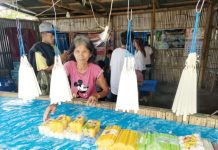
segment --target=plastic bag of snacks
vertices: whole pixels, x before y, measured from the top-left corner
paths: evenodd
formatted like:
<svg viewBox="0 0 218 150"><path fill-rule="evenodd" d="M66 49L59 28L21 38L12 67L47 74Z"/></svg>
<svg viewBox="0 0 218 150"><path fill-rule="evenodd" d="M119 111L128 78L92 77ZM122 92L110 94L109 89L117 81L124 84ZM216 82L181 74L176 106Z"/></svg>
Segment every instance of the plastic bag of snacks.
<svg viewBox="0 0 218 150"><path fill-rule="evenodd" d="M118 136L121 129L120 126L113 125L115 126L107 126L99 137L96 141L96 143L95 143L98 147L98 149L104 149L108 148L113 145Z"/></svg>
<svg viewBox="0 0 218 150"><path fill-rule="evenodd" d="M90 137L95 137L99 131L100 129L100 122L96 120L88 120L85 125L84 125L82 130L83 134L84 135Z"/></svg>
<svg viewBox="0 0 218 150"><path fill-rule="evenodd" d="M70 116L62 115L57 118L43 123L38 127L39 131L40 134L51 137L62 139L64 138L73 140L80 141L82 136L82 134L72 132L70 129L72 129L69 126L71 122L71 118Z"/></svg>
<svg viewBox="0 0 218 150"><path fill-rule="evenodd" d="M82 133L82 129L84 125L85 121L85 117L83 116L77 116L75 120L74 120L69 123L68 128L71 132L78 133Z"/></svg>
<svg viewBox="0 0 218 150"><path fill-rule="evenodd" d="M139 136L138 132L132 130L128 130L125 129L121 130L115 142L112 146L113 149L118 149L122 150L120 149L124 150L128 149L129 150L134 150L138 149L138 140Z"/></svg>
<svg viewBox="0 0 218 150"><path fill-rule="evenodd" d="M204 146L199 134L194 134L192 135L180 136L179 139L180 146L181 150L205 150L204 147Z"/></svg>

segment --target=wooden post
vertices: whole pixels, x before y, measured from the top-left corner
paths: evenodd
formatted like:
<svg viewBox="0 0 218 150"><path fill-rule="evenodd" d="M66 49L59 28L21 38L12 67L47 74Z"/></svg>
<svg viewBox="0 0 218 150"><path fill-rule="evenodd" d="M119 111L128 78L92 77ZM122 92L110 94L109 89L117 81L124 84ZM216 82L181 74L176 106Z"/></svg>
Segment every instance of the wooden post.
<svg viewBox="0 0 218 150"><path fill-rule="evenodd" d="M155 5L155 0L153 0L152 3L153 8L151 20L151 43L150 44L152 48L154 45L154 35L155 25L156 27L155 22L155 10L156 12L155 8L156 10Z"/></svg>
<svg viewBox="0 0 218 150"><path fill-rule="evenodd" d="M204 32L204 39L202 49L203 50L202 55L203 53L202 58L200 64L200 71L199 76L198 87L201 88L203 87L203 84L205 73L208 57L210 46L211 35L212 29L213 13L214 15L213 10L213 1L209 1L209 6L207 11L207 15L206 24Z"/></svg>

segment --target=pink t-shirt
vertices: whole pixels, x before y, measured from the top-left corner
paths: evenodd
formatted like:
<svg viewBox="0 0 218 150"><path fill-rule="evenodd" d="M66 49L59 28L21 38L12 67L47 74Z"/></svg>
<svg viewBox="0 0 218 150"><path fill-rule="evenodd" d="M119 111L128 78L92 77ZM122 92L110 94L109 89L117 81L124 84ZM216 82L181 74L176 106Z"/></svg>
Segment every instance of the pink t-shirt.
<svg viewBox="0 0 218 150"><path fill-rule="evenodd" d="M91 63L88 64L88 67L85 73L82 74L78 72L75 61L69 61L64 64L64 67L68 76L70 77L71 83L71 90L80 97L82 98L86 98L86 99L93 94L96 93L96 81L98 78L103 72L103 71L98 65Z"/></svg>

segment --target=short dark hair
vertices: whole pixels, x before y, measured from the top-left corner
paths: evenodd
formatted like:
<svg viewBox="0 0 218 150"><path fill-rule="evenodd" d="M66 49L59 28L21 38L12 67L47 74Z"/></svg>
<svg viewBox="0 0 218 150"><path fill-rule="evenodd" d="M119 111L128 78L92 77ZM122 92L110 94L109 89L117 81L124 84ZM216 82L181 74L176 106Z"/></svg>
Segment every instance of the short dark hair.
<svg viewBox="0 0 218 150"><path fill-rule="evenodd" d="M71 44L70 48L68 49L69 53L68 60L72 60L76 61L75 57L74 56L74 52L75 48L79 45L83 45L89 50L92 55L89 59L88 62L94 62L96 57L96 49L94 45L91 40L87 37L83 35L77 35Z"/></svg>
<svg viewBox="0 0 218 150"><path fill-rule="evenodd" d="M106 54L112 54L113 51L110 49L106 51Z"/></svg>
<svg viewBox="0 0 218 150"><path fill-rule="evenodd" d="M122 45L126 45L127 41L127 31L123 32L121 34L121 41ZM131 32L131 37L132 39L131 40L135 39L134 38L134 34L135 33Z"/></svg>

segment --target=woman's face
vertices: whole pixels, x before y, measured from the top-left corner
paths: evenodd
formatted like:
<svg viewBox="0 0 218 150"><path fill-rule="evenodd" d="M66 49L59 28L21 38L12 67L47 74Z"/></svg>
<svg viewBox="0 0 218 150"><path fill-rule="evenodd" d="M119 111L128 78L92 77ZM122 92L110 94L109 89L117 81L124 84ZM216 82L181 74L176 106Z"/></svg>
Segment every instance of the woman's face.
<svg viewBox="0 0 218 150"><path fill-rule="evenodd" d="M92 56L90 52L86 47L87 46L82 45L78 45L75 49L74 52L74 56L78 64L79 63L85 63L86 61L86 64L91 56Z"/></svg>

